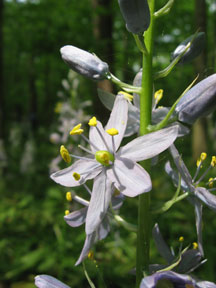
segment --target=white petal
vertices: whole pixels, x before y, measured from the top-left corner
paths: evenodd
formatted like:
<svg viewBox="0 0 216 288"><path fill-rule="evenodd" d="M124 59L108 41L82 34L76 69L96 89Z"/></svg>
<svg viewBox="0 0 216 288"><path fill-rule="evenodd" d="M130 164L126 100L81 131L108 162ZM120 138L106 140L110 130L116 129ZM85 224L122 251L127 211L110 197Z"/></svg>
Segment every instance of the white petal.
<svg viewBox="0 0 216 288"><path fill-rule="evenodd" d="M102 171L94 180L93 188L88 210L86 218L86 225L85 229L87 235L90 234L96 230L102 221L104 217L105 216L111 200L112 190L112 184L108 178L107 177L104 171Z"/></svg>
<svg viewBox="0 0 216 288"><path fill-rule="evenodd" d="M114 165L109 169L107 170L107 174L110 179L114 184L119 191L125 195L130 197L134 197L142 193L150 191L152 187L151 180L149 175L146 170L139 165L129 159L121 158L117 159L115 159Z"/></svg>
<svg viewBox="0 0 216 288"><path fill-rule="evenodd" d="M94 232L91 234L86 236L85 242L83 248L79 257L79 258L75 264L75 266L79 265L87 256L96 239L96 232Z"/></svg>
<svg viewBox="0 0 216 288"><path fill-rule="evenodd" d="M196 227L197 232L197 236L198 248L202 256L204 256L204 254L202 242L202 204L197 200L194 201L195 211Z"/></svg>
<svg viewBox="0 0 216 288"><path fill-rule="evenodd" d="M195 195L204 203L210 208L215 211L216 211L216 196L208 191L206 188L202 187L197 187L195 191Z"/></svg>
<svg viewBox="0 0 216 288"><path fill-rule="evenodd" d="M123 157L128 158L134 161L139 161L151 158L157 155L167 149L175 140L178 134L178 126L174 126L167 128L151 133L139 137L133 140L127 144L119 150L118 155Z"/></svg>
<svg viewBox="0 0 216 288"><path fill-rule="evenodd" d="M35 277L35 285L40 288L70 288L70 287L62 282L51 276L47 275L39 275Z"/></svg>
<svg viewBox="0 0 216 288"><path fill-rule="evenodd" d="M90 161L84 160L78 160L73 164L69 167L52 174L50 178L60 185L67 187L73 187L78 186L82 184L87 180L93 178L101 172L102 166L95 160L88 160ZM76 181L73 176L74 171L75 172L81 175L80 181Z"/></svg>
<svg viewBox="0 0 216 288"><path fill-rule="evenodd" d="M107 150L107 148L103 140L104 137L105 141L108 134L105 132L103 127L100 121L97 120L97 128L93 126L90 127L89 136L89 138L90 142L94 144L96 146L91 145L91 149L94 153L95 152L99 150ZM97 147L98 149L95 148ZM102 134L102 138L101 136Z"/></svg>
<svg viewBox="0 0 216 288"><path fill-rule="evenodd" d="M86 218L87 211L88 207L85 207L73 212L69 214L64 216L64 219L68 225L72 227L76 227L80 226L85 222Z"/></svg>
<svg viewBox="0 0 216 288"><path fill-rule="evenodd" d="M107 124L105 128L105 130L109 129L114 128L118 130L119 134L114 136L115 147L116 149L117 150L120 145L121 142L124 135L127 124L128 114L128 103L124 96L120 95L118 97L117 95L114 104L113 109L111 113L110 117ZM110 144L108 145L111 145L111 136L108 135L108 140Z"/></svg>
<svg viewBox="0 0 216 288"><path fill-rule="evenodd" d="M170 151L176 166L182 178L185 182L189 188L190 191L193 192L194 192L194 186L192 184L192 179L190 174L179 153L175 146L174 147L174 143L173 146L172 144L169 150L171 150Z"/></svg>

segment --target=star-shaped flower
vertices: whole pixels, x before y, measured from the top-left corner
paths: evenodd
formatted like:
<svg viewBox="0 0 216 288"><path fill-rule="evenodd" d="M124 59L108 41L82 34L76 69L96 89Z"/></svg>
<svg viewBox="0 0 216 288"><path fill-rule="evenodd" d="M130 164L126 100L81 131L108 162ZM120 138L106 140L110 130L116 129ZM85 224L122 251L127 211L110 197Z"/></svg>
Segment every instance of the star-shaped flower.
<svg viewBox="0 0 216 288"><path fill-rule="evenodd" d="M112 195L112 183L122 193L127 196L133 197L151 190L152 186L150 177L146 170L136 163L136 162L151 158L157 155L168 148L175 140L178 134L178 127L174 126L152 133L138 137L119 149L126 128L128 115L128 103L122 91L116 98L111 114L105 129L99 121L94 116L89 122L90 127L89 140L84 136L90 145L91 151L89 151L91 157L81 158L69 167L52 174L51 177L55 182L67 187L73 187L81 185L90 179L94 179L92 193L86 219L86 234L88 235L94 232L103 219L107 211ZM70 133L72 135L77 134L82 135L83 129L81 129L81 123L74 127ZM79 158L78 156L73 156Z"/></svg>

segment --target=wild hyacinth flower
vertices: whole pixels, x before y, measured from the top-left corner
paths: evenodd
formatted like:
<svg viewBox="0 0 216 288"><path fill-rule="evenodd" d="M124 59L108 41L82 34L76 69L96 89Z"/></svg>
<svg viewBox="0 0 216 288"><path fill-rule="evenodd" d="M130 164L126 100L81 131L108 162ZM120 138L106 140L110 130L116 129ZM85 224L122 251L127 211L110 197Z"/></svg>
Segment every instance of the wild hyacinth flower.
<svg viewBox="0 0 216 288"><path fill-rule="evenodd" d="M55 182L67 187L73 187L81 185L90 179L94 179L92 194L87 214L85 230L87 235L94 232L103 219L107 211L111 199L112 191L112 184L123 194L130 197L134 197L142 193L150 191L152 186L150 177L146 170L136 163L136 162L151 158L157 155L168 148L176 139L179 127L175 126L142 136L138 137L119 149L118 149L123 138L127 123L128 102L125 98L125 94L121 92L116 98L113 109L107 124L105 130L100 122L94 116L89 122L90 127L89 140L83 136L89 142L91 150L88 150L90 157L79 157L74 155L71 157L81 158L69 167L52 174L51 177ZM83 131L80 124L72 128L71 135L77 134L82 135Z"/></svg>
<svg viewBox="0 0 216 288"><path fill-rule="evenodd" d="M106 79L110 74L108 64L99 59L97 56L86 51L70 45L69 45L62 47L60 50L62 57L63 60L68 64L71 69L84 76L91 79L100 81Z"/></svg>
<svg viewBox="0 0 216 288"><path fill-rule="evenodd" d="M178 115L178 119L183 122L188 124L192 124L199 118L207 115L215 109L216 105L216 74L214 74L201 81L193 87L187 92L185 94L180 100L177 105L175 109L176 114Z"/></svg>
<svg viewBox="0 0 216 288"><path fill-rule="evenodd" d="M181 176L181 186L182 190L186 192L190 192L190 196L188 197L189 201L193 204L195 208L196 226L198 238L198 246L201 253L203 256L202 237L202 202L211 209L216 211L216 196L211 193L214 188L207 189L204 187L199 187L199 185L206 175L208 171L216 165L216 157L213 156L210 164L207 170L203 173L201 177L197 180L196 179L201 168L203 162L206 158L206 153L202 153L200 158L197 164L197 170L194 177L192 178L187 168L177 150L173 144L170 148L170 151L176 166ZM167 162L165 168L168 175L170 175L174 183L177 184L179 178L177 172L173 170L169 162ZM208 184L212 184L215 179L208 181Z"/></svg>
<svg viewBox="0 0 216 288"><path fill-rule="evenodd" d="M172 271L163 271L165 272L160 272L144 278L143 279L141 283L140 288L216 288L216 286L213 282L205 281L198 281L194 279L190 276L189 275L179 274Z"/></svg>
<svg viewBox="0 0 216 288"><path fill-rule="evenodd" d="M172 54L171 56L171 60L172 60L179 56L185 49L189 42L190 44L191 40L192 42L190 46L186 52L182 57L179 62L180 63L184 64L189 62L196 58L203 51L205 44L205 34L204 32L200 32L196 34L198 35L193 35L184 40L183 42L179 44Z"/></svg>
<svg viewBox="0 0 216 288"><path fill-rule="evenodd" d="M89 253L94 243L105 238L108 234L110 230L110 215L107 213L100 224L94 232L88 235L87 236L81 253L75 265L79 265L86 257ZM89 204L89 201L86 200L76 195L74 195L70 192L67 192L66 197L68 201L73 201L73 200L79 203L85 207L67 214L64 217L64 219L69 226L74 227L78 227L85 223ZM111 202L112 204L112 208L114 211L119 209L120 208L122 204L124 199L123 195L119 193L119 195L115 195L114 191L113 190ZM91 194L90 190L86 187L88 191Z"/></svg>

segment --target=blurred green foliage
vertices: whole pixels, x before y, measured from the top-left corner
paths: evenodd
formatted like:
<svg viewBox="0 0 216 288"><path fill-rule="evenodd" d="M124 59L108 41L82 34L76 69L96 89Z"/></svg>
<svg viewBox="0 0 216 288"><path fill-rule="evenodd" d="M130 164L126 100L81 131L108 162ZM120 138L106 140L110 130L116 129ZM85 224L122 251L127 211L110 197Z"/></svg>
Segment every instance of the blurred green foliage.
<svg viewBox="0 0 216 288"><path fill-rule="evenodd" d="M112 7L108 11L101 5L94 9L90 0L75 1L65 0L15 1L4 1L3 50L4 86L4 150L0 166L0 193L1 197L0 208L0 287L29 288L33 287L33 277L38 274L49 274L58 278L72 287L87 287L87 283L81 266L74 267L85 239L84 227L74 228L67 226L63 219L64 210L68 208L65 198L65 189L52 182L49 178L49 163L58 155L59 145L53 145L49 140L50 133L55 132L58 122L58 116L53 112L58 99L57 92L62 90L61 81L67 77L68 69L60 58L59 49L62 45L70 44L95 53L102 59L108 57L104 53L107 43L106 37L99 41L94 36L95 16L112 15L112 27L113 63L109 63L113 73L123 80L131 83L135 74L141 66L140 56L133 39L126 30L116 1L110 1ZM94 249L96 262L87 259L86 264L89 274L98 287L132 287L135 281L131 271L135 267L136 243L136 235L127 231L113 222L111 234L104 240L98 243ZM194 19L194 1L181 0L175 2L170 14L160 19L156 25L155 53L154 62L155 71L165 68L169 64L170 54L180 42L195 32ZM178 238L183 235L185 239L185 246L196 240L194 212L189 203L185 201L177 204L163 215L153 215L152 226L157 221L165 238L174 248L178 249ZM155 89L163 88L165 95L161 105L170 105L182 92L195 77L193 62L191 65L179 66L165 79L161 79L156 82ZM215 244L216 218L212 211L204 209L204 246L208 262L198 270L198 276L216 282L215 273L216 265L214 260L216 256ZM152 204L158 206L171 198L175 190L163 169L168 153L164 152L159 158L159 163L153 170L152 177L153 181ZM95 103L94 107L86 108L86 113L98 114L102 104L97 99L96 84L86 79L80 79L78 93L82 101L90 99ZM213 2L208 1L208 60L204 74L208 75L216 71L210 61L215 40L213 36L215 11L210 9ZM121 213L130 223L136 223L137 211L137 199L127 199L121 209ZM191 139L189 135L183 140L178 140L177 145L190 168L195 171L195 163L191 159ZM156 263L162 261L152 243L152 261ZM157 9L167 1L157 0ZM216 148L209 141L210 153ZM76 193L83 193L81 189L76 189ZM27 149L28 145L33 148Z"/></svg>

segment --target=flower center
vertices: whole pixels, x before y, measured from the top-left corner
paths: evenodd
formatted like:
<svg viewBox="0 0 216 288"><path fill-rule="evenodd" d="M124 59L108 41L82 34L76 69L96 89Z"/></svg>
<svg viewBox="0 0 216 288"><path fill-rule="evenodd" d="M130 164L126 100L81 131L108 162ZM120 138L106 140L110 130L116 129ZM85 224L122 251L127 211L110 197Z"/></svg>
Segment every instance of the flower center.
<svg viewBox="0 0 216 288"><path fill-rule="evenodd" d="M95 153L95 158L98 162L104 166L107 166L111 165L114 161L114 156L109 152L105 150L100 150Z"/></svg>

